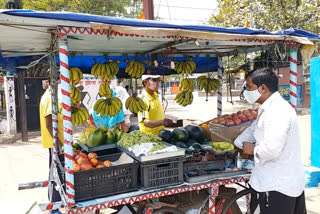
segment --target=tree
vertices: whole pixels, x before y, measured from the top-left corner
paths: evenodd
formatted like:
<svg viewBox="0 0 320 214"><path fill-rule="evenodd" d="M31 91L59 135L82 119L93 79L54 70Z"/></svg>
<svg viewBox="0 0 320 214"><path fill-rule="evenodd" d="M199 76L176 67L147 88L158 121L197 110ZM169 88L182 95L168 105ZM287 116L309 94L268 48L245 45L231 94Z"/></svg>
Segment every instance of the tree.
<svg viewBox="0 0 320 214"><path fill-rule="evenodd" d="M4 9L6 4L6 0L0 0L0 9Z"/></svg>
<svg viewBox="0 0 320 214"><path fill-rule="evenodd" d="M100 15L110 16L125 17L135 17L142 12L142 0L120 0L122 1L114 0L56 0L23 0L23 7L26 9L32 9L42 11L65 11L85 13Z"/></svg>
<svg viewBox="0 0 320 214"><path fill-rule="evenodd" d="M213 25L227 27L243 27L248 18L250 23L250 14L254 22L254 27L260 29L265 29L271 31L290 28L290 27L299 28L316 33L320 32L320 0L217 0L220 11L218 15L213 15L208 22Z"/></svg>

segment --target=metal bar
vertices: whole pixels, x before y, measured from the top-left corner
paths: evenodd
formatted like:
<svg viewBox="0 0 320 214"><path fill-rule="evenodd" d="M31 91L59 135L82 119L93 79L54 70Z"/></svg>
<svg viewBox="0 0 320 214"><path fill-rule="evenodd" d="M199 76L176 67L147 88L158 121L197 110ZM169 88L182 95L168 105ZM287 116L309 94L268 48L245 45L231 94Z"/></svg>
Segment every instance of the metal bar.
<svg viewBox="0 0 320 214"><path fill-rule="evenodd" d="M26 104L25 95L25 89L24 78L24 74L21 70L19 73L18 71L18 89L20 108L20 122L21 126L22 140L23 142L27 142L28 140L27 120Z"/></svg>
<svg viewBox="0 0 320 214"><path fill-rule="evenodd" d="M39 182L34 182L19 184L18 186L18 190L23 190L36 188L47 187L48 185L48 181L43 181Z"/></svg>
<svg viewBox="0 0 320 214"><path fill-rule="evenodd" d="M59 50L60 66L60 70L62 101L63 126L64 128L64 146L65 154L64 152L65 160L65 178L66 188L67 210L75 205L75 194L74 185L73 162L73 157L72 138L72 134L71 111L70 88L69 70L68 53L68 43L66 34L61 33L58 28L59 42Z"/></svg>
<svg viewBox="0 0 320 214"><path fill-rule="evenodd" d="M58 90L58 83L57 85L58 73L56 67L56 62L55 55L53 54L51 54L49 58L50 71L51 81L51 86L52 92L51 96L52 100L52 123L53 131L52 129L53 145L53 162L56 162L57 158L58 146L58 96L57 98Z"/></svg>
<svg viewBox="0 0 320 214"><path fill-rule="evenodd" d="M295 48L290 48L290 103L294 109L295 108L297 107L297 50L299 49Z"/></svg>
<svg viewBox="0 0 320 214"><path fill-rule="evenodd" d="M220 56L218 56L218 79L220 83L220 86L218 90L217 103L217 116L221 116L222 114L222 67L223 69L222 57Z"/></svg>

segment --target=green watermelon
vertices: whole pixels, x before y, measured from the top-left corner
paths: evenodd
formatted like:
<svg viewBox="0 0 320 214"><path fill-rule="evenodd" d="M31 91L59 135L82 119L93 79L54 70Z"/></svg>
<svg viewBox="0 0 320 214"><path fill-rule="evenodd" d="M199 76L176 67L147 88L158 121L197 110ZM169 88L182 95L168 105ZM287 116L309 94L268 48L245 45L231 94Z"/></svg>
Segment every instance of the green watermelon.
<svg viewBox="0 0 320 214"><path fill-rule="evenodd" d="M116 142L116 138L115 134L111 131L108 131L106 134L106 144L111 144Z"/></svg>
<svg viewBox="0 0 320 214"><path fill-rule="evenodd" d="M188 131L187 131L183 128L179 127L179 128L174 129L172 133L173 138L178 142L179 141L187 142L189 138L189 134Z"/></svg>
<svg viewBox="0 0 320 214"><path fill-rule="evenodd" d="M104 141L105 143L105 139L106 137L104 133L104 132L98 129L97 129L91 133L90 134L87 140L86 141L86 145L89 147L93 147L103 144Z"/></svg>
<svg viewBox="0 0 320 214"><path fill-rule="evenodd" d="M167 142L171 142L172 136L172 135L171 131L164 129L160 131L158 135L163 141Z"/></svg>
<svg viewBox="0 0 320 214"><path fill-rule="evenodd" d="M184 128L188 131L190 137L200 143L203 143L204 141L205 135L203 130L202 127L195 125L188 125Z"/></svg>

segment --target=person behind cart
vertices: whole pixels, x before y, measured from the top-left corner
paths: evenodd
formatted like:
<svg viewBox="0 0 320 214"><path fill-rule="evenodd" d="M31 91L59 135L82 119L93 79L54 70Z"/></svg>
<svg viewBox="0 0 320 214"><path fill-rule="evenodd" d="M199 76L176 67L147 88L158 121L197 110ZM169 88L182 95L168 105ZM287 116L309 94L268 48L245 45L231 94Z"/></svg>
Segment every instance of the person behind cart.
<svg viewBox="0 0 320 214"><path fill-rule="evenodd" d="M40 127L41 131L42 143L43 148L48 148L49 152L49 177L51 172L51 167L53 155L53 144L52 129L53 131L52 122L52 89L48 84L47 88L42 96L40 100L39 110L40 118ZM60 111L58 114L58 145L61 152L62 143L64 142L63 129L63 124L62 115ZM50 202L56 202L61 201L60 195L59 193L51 182L50 181L48 186L49 192L49 198ZM61 213L57 210L52 210L51 213ZM60 93L58 93L58 99L61 99ZM61 110L61 107L57 108ZM57 87L60 92L59 88L61 87ZM57 102L60 103L62 102Z"/></svg>
<svg viewBox="0 0 320 214"><path fill-rule="evenodd" d="M112 117L109 115L106 117L105 115L101 115L97 114L93 107L94 107L95 103L96 102L93 102L89 113L91 115L90 120L91 123L97 127L103 126L108 129L114 126L119 125L120 125L121 130L124 131L125 129L125 116L124 111L122 108L119 113ZM117 97L117 95L111 86L112 96L113 97ZM99 97L102 99L106 99L106 97Z"/></svg>
<svg viewBox="0 0 320 214"><path fill-rule="evenodd" d="M235 145L239 148L246 154L254 154L254 163L255 163L249 183L259 196L258 201L252 200L251 203L258 203L262 214L302 214L306 213L304 190L305 183L304 176L304 170L301 158L299 131L295 109L285 100L281 96L278 91L278 78L271 68L265 68L249 72L246 77L246 89L244 92L245 99L251 104L257 103L261 104L258 114L257 120L250 125L235 141Z"/></svg>
<svg viewBox="0 0 320 214"><path fill-rule="evenodd" d="M129 98L129 95L126 89L118 84L120 84L120 82L116 77L111 81L110 85L113 90L116 94L116 95L121 101L123 105L122 104L122 109L124 113L124 132L128 132L130 128L131 124L130 125L130 120L131 112L127 109L125 107L126 100Z"/></svg>
<svg viewBox="0 0 320 214"><path fill-rule="evenodd" d="M144 87L144 91L142 93L141 98L144 102L147 110L138 113L138 118L140 130L145 133L157 135L162 130L172 124L172 120L168 119L164 117L164 112L158 95L158 91L160 86L160 75L142 75L142 83Z"/></svg>

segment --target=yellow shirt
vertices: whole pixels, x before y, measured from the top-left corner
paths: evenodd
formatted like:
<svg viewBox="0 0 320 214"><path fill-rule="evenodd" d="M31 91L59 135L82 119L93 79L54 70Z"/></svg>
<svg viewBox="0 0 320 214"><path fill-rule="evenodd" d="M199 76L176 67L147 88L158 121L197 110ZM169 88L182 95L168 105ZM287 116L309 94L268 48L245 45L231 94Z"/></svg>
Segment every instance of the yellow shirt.
<svg viewBox="0 0 320 214"><path fill-rule="evenodd" d="M157 93L155 92L153 98L145 89L141 97L143 100L147 108L147 110L143 112L138 112L138 116L140 131L151 134L158 135L159 132L165 128L166 127L162 126L151 128L145 126L143 122L143 119L154 120L163 120L164 118L164 112Z"/></svg>
<svg viewBox="0 0 320 214"><path fill-rule="evenodd" d="M51 90L49 89L48 88L41 98L40 103L39 109L40 117L40 124L41 130L42 142L43 148L52 148L53 146L53 139L50 134L46 127L46 119L45 117L52 114L52 107L51 94ZM58 137L63 144L64 140L63 131L63 126L62 115L60 112L58 115Z"/></svg>

